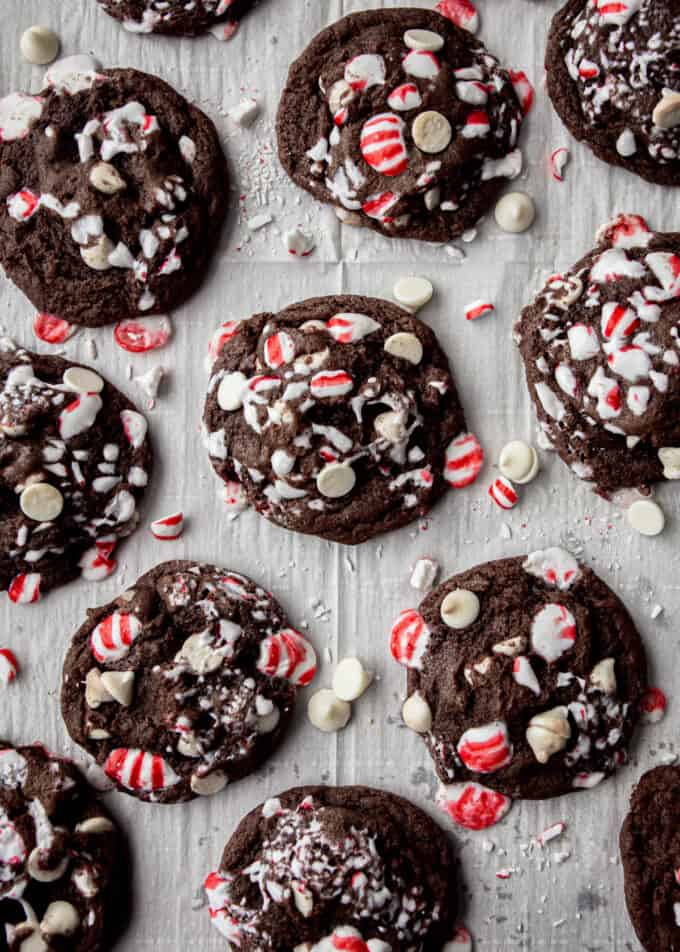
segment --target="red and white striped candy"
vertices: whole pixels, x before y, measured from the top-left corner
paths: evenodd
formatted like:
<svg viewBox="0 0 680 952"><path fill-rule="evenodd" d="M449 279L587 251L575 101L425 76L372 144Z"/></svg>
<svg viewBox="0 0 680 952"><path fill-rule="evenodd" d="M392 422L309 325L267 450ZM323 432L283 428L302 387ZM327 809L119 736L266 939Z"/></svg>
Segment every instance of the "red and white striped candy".
<svg viewBox="0 0 680 952"><path fill-rule="evenodd" d="M312 395L318 398L331 398L345 395L353 389L354 382L352 376L343 370L328 370L315 374L310 381L310 388Z"/></svg>
<svg viewBox="0 0 680 952"><path fill-rule="evenodd" d="M540 695L541 691L539 683L530 661L526 656L517 656L513 662L513 678L516 683L531 690L536 696Z"/></svg>
<svg viewBox="0 0 680 952"><path fill-rule="evenodd" d="M297 686L307 686L316 674L316 654L310 642L295 630L288 628L268 637L261 643L257 667L260 672L270 677L282 678Z"/></svg>
<svg viewBox="0 0 680 952"><path fill-rule="evenodd" d="M642 216L636 215L621 214L598 230L596 237L598 243L607 243L614 247L623 248L648 247L653 235L646 221Z"/></svg>
<svg viewBox="0 0 680 952"><path fill-rule="evenodd" d="M533 619L531 633L531 642L534 652L550 663L557 661L565 652L573 648L577 634L575 619L571 612L563 605L551 603L539 610Z"/></svg>
<svg viewBox="0 0 680 952"><path fill-rule="evenodd" d="M82 577L87 580L96 581L101 581L109 577L115 570L117 566L116 561L110 558L116 543L105 544L95 543L95 546L87 550L81 557L78 564L81 569Z"/></svg>
<svg viewBox="0 0 680 952"><path fill-rule="evenodd" d="M214 363L224 347L241 329L242 322L237 320L223 322L213 333L210 339L208 347L209 360L211 364Z"/></svg>
<svg viewBox="0 0 680 952"><path fill-rule="evenodd" d="M184 524L183 512L178 512L151 522L150 527L152 533L156 539L164 541L170 541L178 539L183 534Z"/></svg>
<svg viewBox="0 0 680 952"><path fill-rule="evenodd" d="M501 721L495 721L488 724L468 729L461 737L457 745L458 754L464 765L470 770L477 773L492 773L509 764L512 759L513 749L510 743L505 722Z"/></svg>
<svg viewBox="0 0 680 952"><path fill-rule="evenodd" d="M116 611L101 621L94 629L91 635L90 643L93 654L97 660L104 663L118 661L127 655L132 644L142 630L142 624L137 617L131 614Z"/></svg>
<svg viewBox="0 0 680 952"><path fill-rule="evenodd" d="M149 792L166 789L178 783L180 779L170 765L160 756L136 749L118 748L110 753L104 765L104 771L110 778L128 790Z"/></svg>
<svg viewBox="0 0 680 952"><path fill-rule="evenodd" d="M567 334L571 355L576 360L585 360L595 356L600 352L600 344L595 329L590 326L582 324L575 324L568 330Z"/></svg>
<svg viewBox="0 0 680 952"><path fill-rule="evenodd" d="M19 671L19 664L14 654L10 649L0 648L0 684L6 687L15 679Z"/></svg>
<svg viewBox="0 0 680 952"><path fill-rule="evenodd" d="M254 376L248 380L247 385L248 389L255 393L266 393L280 386L282 382L280 377L273 375L267 375L263 374Z"/></svg>
<svg viewBox="0 0 680 952"><path fill-rule="evenodd" d="M295 345L290 335L283 331L279 331L266 339L264 346L264 356L265 362L271 369L277 369L293 360L295 356Z"/></svg>
<svg viewBox="0 0 680 952"><path fill-rule="evenodd" d="M457 824L467 829L477 830L485 829L498 823L508 813L513 801L506 796L475 782L462 782L440 786L436 802L450 817Z"/></svg>
<svg viewBox="0 0 680 952"><path fill-rule="evenodd" d="M618 26L625 25L632 16L639 11L641 4L641 0L595 0L595 5L598 10L601 19L603 23Z"/></svg>
<svg viewBox="0 0 680 952"><path fill-rule="evenodd" d="M248 506L248 502L245 490L241 483L235 480L230 480L225 483L224 488L224 501L227 509L234 513L243 512Z"/></svg>
<svg viewBox="0 0 680 952"><path fill-rule="evenodd" d="M642 348L635 345L627 345L620 348L608 355L607 359L608 363L614 372L631 382L648 377L652 364L650 357Z"/></svg>
<svg viewBox="0 0 680 952"><path fill-rule="evenodd" d="M490 496L499 507L505 510L512 509L518 502L518 494L510 480L503 476L498 476L491 485L487 491Z"/></svg>
<svg viewBox="0 0 680 952"><path fill-rule="evenodd" d="M9 196L6 201L8 213L13 220L20 222L30 219L40 206L40 197L29 189L25 189Z"/></svg>
<svg viewBox="0 0 680 952"><path fill-rule="evenodd" d="M467 30L472 33L476 33L479 27L479 15L475 6L470 0L441 0L436 6L436 10L460 27Z"/></svg>
<svg viewBox="0 0 680 952"><path fill-rule="evenodd" d="M613 302L608 302L602 307L601 326L602 334L606 340L630 336L639 328L640 322L635 312L627 306Z"/></svg>
<svg viewBox="0 0 680 952"><path fill-rule="evenodd" d="M395 206L399 200L400 195L391 191L387 191L370 195L362 205L362 211L369 217L387 222L393 220L387 217L389 210Z"/></svg>
<svg viewBox="0 0 680 952"><path fill-rule="evenodd" d="M554 150L551 155L550 160L551 171L552 177L559 182L564 182L564 170L570 158L570 153L568 149L561 147Z"/></svg>
<svg viewBox="0 0 680 952"><path fill-rule="evenodd" d="M665 694L661 689L652 687L647 690L643 696L641 704L641 718L644 723L657 723L662 719L665 714L667 706L667 699Z"/></svg>
<svg viewBox="0 0 680 952"><path fill-rule="evenodd" d="M117 324L114 330L114 339L121 348L129 352L140 353L161 348L167 343L171 336L172 330L170 322L166 316L126 320Z"/></svg>
<svg viewBox="0 0 680 952"><path fill-rule="evenodd" d="M230 597L238 601L252 601L256 600L256 596L249 591L247 585L247 580L242 576L235 573L219 579Z"/></svg>
<svg viewBox="0 0 680 952"><path fill-rule="evenodd" d="M47 343L54 344L62 343L71 337L78 330L77 326L73 325L66 321L53 315L45 313L37 313L34 319L33 328L35 336L40 340Z"/></svg>
<svg viewBox="0 0 680 952"><path fill-rule="evenodd" d="M99 395L94 393L87 393L79 396L61 411L58 420L58 426L60 435L63 440L68 440L90 429L103 405L103 401Z"/></svg>
<svg viewBox="0 0 680 952"><path fill-rule="evenodd" d="M458 925L452 939L445 943L441 952L472 952L472 938L470 933L464 925Z"/></svg>
<svg viewBox="0 0 680 952"><path fill-rule="evenodd" d="M533 106L534 98L534 88L524 71L509 70L513 86L524 115L528 114Z"/></svg>
<svg viewBox="0 0 680 952"><path fill-rule="evenodd" d="M457 489L466 487L475 481L483 465L484 455L481 445L475 436L470 433L464 433L456 437L449 445L446 452L446 460L444 476L449 485Z"/></svg>
<svg viewBox="0 0 680 952"><path fill-rule="evenodd" d="M334 316L328 320L326 327L335 341L345 344L352 343L362 339L380 328L380 324L370 317L359 313L341 313Z"/></svg>
<svg viewBox="0 0 680 952"><path fill-rule="evenodd" d="M126 437L131 446L135 449L139 448L143 443L146 437L148 426L146 418L141 414L136 411L128 410L123 410L120 414L121 420Z"/></svg>
<svg viewBox="0 0 680 952"><path fill-rule="evenodd" d="M10 584L8 591L8 595L11 601L17 604L28 604L37 602L40 598L40 590L41 576L37 573L31 573L27 574L21 574L15 577Z"/></svg>
<svg viewBox="0 0 680 952"><path fill-rule="evenodd" d="M419 107L422 103L422 97L416 85L412 83L406 83L398 86L389 94L387 102L390 109L398 111L407 111Z"/></svg>
<svg viewBox="0 0 680 952"><path fill-rule="evenodd" d="M204 881L204 888L207 895L209 907L209 914L212 924L228 941L232 946L239 948L242 944L243 935L238 921L232 917L229 906L230 902L231 876L225 877L216 871L209 874Z"/></svg>
<svg viewBox="0 0 680 952"><path fill-rule="evenodd" d="M368 120L361 129L360 146L361 153L365 161L374 169L381 174L389 177L396 176L405 171L408 166L408 156L404 136L405 125L402 119L393 113L380 113Z"/></svg>
<svg viewBox="0 0 680 952"><path fill-rule="evenodd" d="M487 301L482 300L478 300L468 304L465 308L465 320L470 321L475 320L488 314L493 312L495 308L493 304Z"/></svg>
<svg viewBox="0 0 680 952"><path fill-rule="evenodd" d="M361 92L375 85L383 85L385 81L385 63L383 57L377 54L360 54L349 61L346 65L344 75L345 80L354 91Z"/></svg>
<svg viewBox="0 0 680 952"><path fill-rule="evenodd" d="M408 609L400 613L391 630L390 645L391 653L394 659L401 664L413 668L421 668L423 657L427 649L430 637L430 631L422 616L414 609Z"/></svg>
<svg viewBox="0 0 680 952"><path fill-rule="evenodd" d="M680 256L676 254L664 252L653 252L646 256L645 261L650 268L661 285L666 292L674 297L680 297Z"/></svg>
<svg viewBox="0 0 680 952"><path fill-rule="evenodd" d="M456 81L455 88L458 99L469 104L478 106L486 104L488 100L488 87L482 82L478 80L470 80L464 79Z"/></svg>
<svg viewBox="0 0 680 952"><path fill-rule="evenodd" d="M578 74L581 79L592 79L597 77L600 72L599 66L594 62L587 59L582 59L578 67Z"/></svg>
<svg viewBox="0 0 680 952"><path fill-rule="evenodd" d="M480 138L486 136L490 130L490 122L487 112L483 110L475 110L468 115L462 130L462 136L465 138Z"/></svg>
<svg viewBox="0 0 680 952"><path fill-rule="evenodd" d="M402 68L404 72L417 78L429 80L435 79L441 68L440 62L433 52L422 50L414 50L406 55L402 63Z"/></svg>

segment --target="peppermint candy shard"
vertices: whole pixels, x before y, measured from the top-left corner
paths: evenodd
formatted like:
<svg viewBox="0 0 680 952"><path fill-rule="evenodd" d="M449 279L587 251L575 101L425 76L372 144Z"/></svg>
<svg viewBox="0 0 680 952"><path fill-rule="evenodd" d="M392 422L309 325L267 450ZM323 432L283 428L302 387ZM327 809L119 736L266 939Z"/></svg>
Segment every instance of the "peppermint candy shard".
<svg viewBox="0 0 680 952"><path fill-rule="evenodd" d="M511 481L504 476L500 476L489 487L488 494L501 509L508 510L513 508L518 502L519 497Z"/></svg>
<svg viewBox="0 0 680 952"><path fill-rule="evenodd" d="M488 724L468 729L461 737L457 745L457 752L464 765L470 770L476 773L492 773L508 765L512 761L513 749L508 736L507 725L502 721L495 721Z"/></svg>
<svg viewBox="0 0 680 952"><path fill-rule="evenodd" d="M8 591L8 596L13 603L17 604L29 604L37 602L40 598L41 594L40 589L41 575L37 573L29 573L27 574L21 574L15 577L10 584Z"/></svg>
<svg viewBox="0 0 680 952"><path fill-rule="evenodd" d="M257 667L258 671L267 676L281 678L299 687L309 685L315 676L317 663L315 651L310 642L294 629L286 628L264 639L261 644Z"/></svg>
<svg viewBox="0 0 680 952"><path fill-rule="evenodd" d="M100 663L108 663L120 660L127 655L133 642L142 631L142 624L136 616L128 613L115 612L101 621L94 629L90 638L90 644L94 656Z"/></svg>
<svg viewBox="0 0 680 952"><path fill-rule="evenodd" d="M509 70L510 77L516 94L523 112L525 116L529 113L533 105L535 95L533 86L524 71Z"/></svg>
<svg viewBox="0 0 680 952"><path fill-rule="evenodd" d="M440 0L435 9L444 16L456 25L474 34L479 28L479 15L475 6L470 0Z"/></svg>
<svg viewBox="0 0 680 952"><path fill-rule="evenodd" d="M133 449L137 449L141 447L147 435L148 425L146 418L137 411L129 410L122 410L120 416L125 435Z"/></svg>
<svg viewBox="0 0 680 952"><path fill-rule="evenodd" d="M166 789L175 785L181 780L168 763L160 756L136 749L119 748L113 750L109 755L104 765L104 770L108 777L128 790L151 792Z"/></svg>
<svg viewBox="0 0 680 952"><path fill-rule="evenodd" d="M542 580L548 585L563 591L568 589L580 578L580 569L577 561L568 551L559 547L554 547L543 550L538 550L528 555L522 567L527 573Z"/></svg>
<svg viewBox="0 0 680 952"><path fill-rule="evenodd" d="M481 445L473 433L463 433L456 437L449 445L446 451L446 459L444 476L447 483L456 490L474 483L483 465L484 455Z"/></svg>
<svg viewBox="0 0 680 952"><path fill-rule="evenodd" d="M208 350L210 364L212 365L220 354L222 350L228 343L240 330L242 326L242 321L238 320L231 320L223 323L214 331L210 339Z"/></svg>
<svg viewBox="0 0 680 952"><path fill-rule="evenodd" d="M0 648L0 684L7 687L16 677L19 671L19 665L15 655L10 649L4 648Z"/></svg>
<svg viewBox="0 0 680 952"><path fill-rule="evenodd" d="M362 128L360 138L360 151L365 161L380 174L390 177L397 176L406 170L408 166L408 155L404 138L405 122L394 113L388 112L376 115L367 121Z"/></svg>
<svg viewBox="0 0 680 952"><path fill-rule="evenodd" d="M165 317L149 317L151 318L133 319L123 321L117 324L114 330L114 341L123 349L132 353L140 353L161 348L169 341L172 331L169 319Z"/></svg>
<svg viewBox="0 0 680 952"><path fill-rule="evenodd" d="M437 804L458 825L471 830L479 830L489 828L502 820L511 808L513 802L509 797L475 782L469 781L440 786L437 796Z"/></svg>
<svg viewBox="0 0 680 952"><path fill-rule="evenodd" d="M418 669L422 667L422 660L427 649L431 633L422 616L414 609L407 609L400 614L391 629L390 644L390 650L393 657L397 662L407 667Z"/></svg>
<svg viewBox="0 0 680 952"><path fill-rule="evenodd" d="M664 717L667 706L667 699L665 694L660 688L651 687L644 693L641 703L641 721L646 724L657 723Z"/></svg>
<svg viewBox="0 0 680 952"><path fill-rule="evenodd" d="M367 315L356 313L341 313L335 315L327 321L326 326L328 331L336 342L346 344L353 343L362 339L381 328L379 323Z"/></svg>
<svg viewBox="0 0 680 952"><path fill-rule="evenodd" d="M116 542L108 543L97 543L83 554L78 563L81 570L82 577L89 581L101 581L109 577L116 570L117 562L111 558Z"/></svg>
<svg viewBox="0 0 680 952"><path fill-rule="evenodd" d="M156 539L164 541L173 541L177 539L182 535L184 527L184 518L182 512L178 512L171 515L151 522L150 527L152 533Z"/></svg>
<svg viewBox="0 0 680 952"><path fill-rule="evenodd" d="M45 343L54 344L59 344L64 342L75 334L78 329L78 327L59 317L46 313L37 313L34 319L33 326L34 333L37 338Z"/></svg>

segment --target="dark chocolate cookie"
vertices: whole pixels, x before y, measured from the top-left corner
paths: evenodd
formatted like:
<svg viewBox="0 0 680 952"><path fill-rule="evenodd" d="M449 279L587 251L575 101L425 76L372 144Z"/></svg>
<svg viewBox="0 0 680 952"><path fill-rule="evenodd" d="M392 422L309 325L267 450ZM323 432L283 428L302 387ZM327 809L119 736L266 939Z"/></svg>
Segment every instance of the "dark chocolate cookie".
<svg viewBox="0 0 680 952"><path fill-rule="evenodd" d="M388 236L445 242L472 226L493 203L505 182L521 172L522 156L517 145L523 114L510 76L476 38L436 12L419 9L384 9L351 14L320 33L291 67L280 105L277 124L280 161L293 180L320 200L334 205L340 221L368 227Z"/></svg>
<svg viewBox="0 0 680 952"><path fill-rule="evenodd" d="M109 816L74 765L51 755L41 746L13 747L0 740L0 947L11 952L54 949L75 952L95 952L106 947L111 923L120 913L119 904L114 902L117 858L120 854L119 834Z"/></svg>
<svg viewBox="0 0 680 952"><path fill-rule="evenodd" d="M70 75L55 71L58 79L37 96L14 93L0 101L0 260L8 275L39 309L74 323L96 326L129 317L164 312L181 304L199 285L218 240L226 206L227 184L226 166L214 126L206 116L160 79L131 69L81 72Z"/></svg>
<svg viewBox="0 0 680 952"><path fill-rule="evenodd" d="M366 787L328 787L310 786L289 790L257 807L243 819L226 846L219 869L208 876L205 883L212 923L232 946L246 952L258 950L324 952L340 949L375 952L415 952L441 949L451 936L458 904L458 882L452 849L441 829L423 812L399 796Z"/></svg>
<svg viewBox="0 0 680 952"><path fill-rule="evenodd" d="M621 0L614 2L599 0L570 0L554 17L549 37L546 60L548 90L555 108L570 131L578 140L584 141L600 159L634 172L652 183L680 186L680 83L678 51L680 47L680 0Z"/></svg>
<svg viewBox="0 0 680 952"><path fill-rule="evenodd" d="M204 415L207 447L215 470L225 482L239 481L250 503L271 521L291 529L350 544L361 542L380 532L399 527L424 514L450 483L459 485L456 457L463 442L477 443L465 430L465 421L448 364L430 327L389 302L354 295L310 299L275 314L258 314L249 320L222 325L213 341L216 355Z"/></svg>
<svg viewBox="0 0 680 952"><path fill-rule="evenodd" d="M229 39L233 33L239 19L253 4L253 0L96 0L109 15L122 22L124 28L130 32L140 34L157 33L194 36L211 30L218 39Z"/></svg>
<svg viewBox="0 0 680 952"><path fill-rule="evenodd" d="M37 601L47 590L81 576L90 581L106 578L117 567L112 555L118 541L135 530L138 521L137 506L149 479L152 457L146 420L118 390L92 370L54 356L40 356L22 349L0 350L0 476L2 491L0 510L0 590L7 590L12 602L25 604ZM5 339L4 347L14 346Z"/></svg>
<svg viewBox="0 0 680 952"><path fill-rule="evenodd" d="M680 342L677 325L680 318L680 234L653 234L642 218L621 216L597 232L597 247L567 272L551 276L533 304L525 309L515 329L529 388L542 429L571 470L607 498L620 489L637 488L646 491L652 481L680 478L680 419L675 407L680 397Z"/></svg>
<svg viewBox="0 0 680 952"><path fill-rule="evenodd" d="M625 881L625 895L629 914L638 937L647 952L678 952L680 948L680 766L659 766L644 774L632 794L629 813L621 829L620 845Z"/></svg>
<svg viewBox="0 0 680 952"><path fill-rule="evenodd" d="M120 789L146 801L170 803L213 794L256 769L278 745L291 720L298 687L308 684L315 674L316 656L309 641L290 627L275 598L242 575L204 564L176 560L158 565L110 604L90 611L87 622L76 633L64 664L62 711L70 735L94 757Z"/></svg>
<svg viewBox="0 0 680 952"><path fill-rule="evenodd" d="M392 656L408 668L408 695L415 695L425 715L413 727L423 734L443 785L469 780L478 781L511 797L541 799L595 786L627 759L626 749L638 717L646 680L645 653L638 633L620 599L590 570L561 548L554 548L484 564L451 578L426 597L418 610L403 611L391 629Z"/></svg>

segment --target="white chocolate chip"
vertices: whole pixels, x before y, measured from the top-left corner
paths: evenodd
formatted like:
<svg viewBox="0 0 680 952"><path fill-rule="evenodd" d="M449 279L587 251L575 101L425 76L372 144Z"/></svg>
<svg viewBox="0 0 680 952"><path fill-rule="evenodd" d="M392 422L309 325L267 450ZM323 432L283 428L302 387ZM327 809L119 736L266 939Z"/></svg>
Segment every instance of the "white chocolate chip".
<svg viewBox="0 0 680 952"><path fill-rule="evenodd" d="M653 122L656 127L666 130L680 125L680 93L671 91L666 91L662 98L657 104L652 115Z"/></svg>
<svg viewBox="0 0 680 952"><path fill-rule="evenodd" d="M559 706L531 717L526 733L526 738L538 762L545 765L550 757L564 748L571 734L571 729L568 719L567 707Z"/></svg>
<svg viewBox="0 0 680 952"><path fill-rule="evenodd" d="M190 780L190 785L193 792L200 796L211 796L221 791L227 784L228 780L227 775L220 771L215 771L204 776L193 774Z"/></svg>
<svg viewBox="0 0 680 952"><path fill-rule="evenodd" d="M82 821L76 825L75 832L88 835L91 834L95 835L113 831L114 827L113 823L107 818L103 816L95 816Z"/></svg>
<svg viewBox="0 0 680 952"><path fill-rule="evenodd" d="M24 58L30 63L36 65L45 65L53 61L59 52L60 40L56 33L47 27L36 25L25 30L20 39L20 50Z"/></svg>
<svg viewBox="0 0 680 952"><path fill-rule="evenodd" d="M446 149L452 139L452 130L449 120L441 113L431 110L426 110L418 115L412 123L411 132L414 143L420 151L430 154L436 154Z"/></svg>
<svg viewBox="0 0 680 952"><path fill-rule="evenodd" d="M103 687L112 697L117 702L123 706L129 706L132 700L134 687L135 675L134 671L108 671L101 674L101 683Z"/></svg>
<svg viewBox="0 0 680 952"><path fill-rule="evenodd" d="M334 732L340 730L346 726L350 718L351 708L349 703L338 698L331 689L321 689L312 695L309 700L307 709L308 717L313 726L324 732Z"/></svg>
<svg viewBox="0 0 680 952"><path fill-rule="evenodd" d="M350 702L358 699L370 685L373 679L372 673L365 670L361 662L358 658L349 657L341 660L338 664L333 675L332 684L333 691L338 698L344 701Z"/></svg>
<svg viewBox="0 0 680 952"><path fill-rule="evenodd" d="M339 498L348 494L353 488L356 482L356 476L352 467L346 464L334 462L326 465L318 475L316 481L318 490L325 498Z"/></svg>
<svg viewBox="0 0 680 952"><path fill-rule="evenodd" d="M328 95L328 104L331 114L334 115L348 104L354 97L354 92L349 84L341 78L332 85Z"/></svg>
<svg viewBox="0 0 680 952"><path fill-rule="evenodd" d="M175 661L180 663L185 662L196 674L203 675L215 671L221 666L224 660L223 654L214 650L210 641L204 633L197 633L186 639L182 647L175 657Z"/></svg>
<svg viewBox="0 0 680 952"><path fill-rule="evenodd" d="M655 536L659 534L663 531L665 524L665 517L663 512L659 505L652 500L646 499L634 501L627 511L627 519L632 528L641 534L647 536Z"/></svg>
<svg viewBox="0 0 680 952"><path fill-rule="evenodd" d="M512 192L502 196L496 205L494 213L496 221L500 228L509 233L522 233L529 229L535 220L536 210L533 200L523 192Z"/></svg>
<svg viewBox="0 0 680 952"><path fill-rule="evenodd" d="M85 699L88 706L93 709L98 708L102 703L106 703L113 700L113 696L107 691L102 683L101 677L101 673L97 668L93 668L88 671L85 680Z"/></svg>
<svg viewBox="0 0 680 952"><path fill-rule="evenodd" d="M99 728L92 728L88 734L88 738L94 740L102 740L109 739L111 736L109 732L103 729Z"/></svg>
<svg viewBox="0 0 680 952"><path fill-rule="evenodd" d="M64 936L72 935L77 929L80 924L80 918L77 911L73 905L65 901L54 901L48 905L40 925L41 932L46 936L50 937L55 935Z"/></svg>
<svg viewBox="0 0 680 952"><path fill-rule="evenodd" d="M237 124L243 127L248 127L252 125L260 113L260 104L254 99L249 97L242 100L228 111L228 117Z"/></svg>
<svg viewBox="0 0 680 952"><path fill-rule="evenodd" d="M680 447L663 447L658 450L658 456L660 461L664 468L663 474L666 479L671 480L680 479Z"/></svg>
<svg viewBox="0 0 680 952"><path fill-rule="evenodd" d="M64 504L64 499L60 491L54 486L48 483L38 482L30 485L22 491L20 498L20 506L24 514L29 518L38 522L49 522L55 519L61 514Z"/></svg>
<svg viewBox="0 0 680 952"><path fill-rule="evenodd" d="M480 613L480 604L478 596L473 592L463 589L455 589L447 594L441 604L440 612L442 621L449 627L456 629L462 629L474 623Z"/></svg>
<svg viewBox="0 0 680 952"><path fill-rule="evenodd" d="M374 423L374 427L378 435L392 444L397 444L403 441L406 437L408 433L403 414L396 411L386 411L375 418Z"/></svg>
<svg viewBox="0 0 680 952"><path fill-rule="evenodd" d="M45 852L36 846L29 855L26 868L31 878L38 882L45 883L54 882L62 877L69 863L69 856L64 856L56 867L52 868L47 868L41 864L41 855Z"/></svg>
<svg viewBox="0 0 680 952"><path fill-rule="evenodd" d="M396 301L411 313L415 313L432 299L434 289L432 283L425 277L409 276L400 279L394 284L393 294Z"/></svg>
<svg viewBox="0 0 680 952"><path fill-rule="evenodd" d="M423 355L423 348L421 342L414 334L406 332L399 332L386 339L384 346L384 350L393 356L401 358L415 365L421 362Z"/></svg>
<svg viewBox="0 0 680 952"><path fill-rule="evenodd" d="M418 733L426 733L432 728L432 712L427 702L420 692L416 691L405 702L402 708L402 718L407 727Z"/></svg>
<svg viewBox="0 0 680 952"><path fill-rule="evenodd" d="M92 187L103 194L110 195L118 193L126 188L126 183L116 168L112 164L105 162L98 162L92 168L89 176L89 180Z"/></svg>
<svg viewBox="0 0 680 952"><path fill-rule="evenodd" d="M615 658L606 658L595 665L590 674L589 679L591 685L605 694L612 695L616 693L617 687L615 672Z"/></svg>
<svg viewBox="0 0 680 952"><path fill-rule="evenodd" d="M528 644L528 639L522 635L518 635L495 644L492 649L494 653L510 657L514 657L522 653L526 648Z"/></svg>
<svg viewBox="0 0 680 952"><path fill-rule="evenodd" d="M70 390L80 393L100 393L104 387L104 380L95 372L87 368L76 366L72 366L65 371L63 377L63 384Z"/></svg>
<svg viewBox="0 0 680 952"><path fill-rule="evenodd" d="M436 52L442 49L444 45L444 39L438 34L432 31L421 29L412 29L405 32L403 38L404 43L409 49Z"/></svg>
<svg viewBox="0 0 680 952"><path fill-rule="evenodd" d="M499 462L499 467L501 474L515 483L522 485L528 483L534 479L538 473L540 465L538 455L533 447L519 440L515 440L505 445L501 451Z"/></svg>
<svg viewBox="0 0 680 952"><path fill-rule="evenodd" d="M109 261L109 257L114 250L114 246L111 240L105 235L101 235L92 245L85 246L80 248L80 253L83 260L87 266L96 271L102 271L109 270L112 266Z"/></svg>
<svg viewBox="0 0 680 952"><path fill-rule="evenodd" d="M217 395L217 398L220 408L228 412L237 410L243 405L243 396L246 388L247 380L246 376L240 371L235 371L225 375L220 382Z"/></svg>

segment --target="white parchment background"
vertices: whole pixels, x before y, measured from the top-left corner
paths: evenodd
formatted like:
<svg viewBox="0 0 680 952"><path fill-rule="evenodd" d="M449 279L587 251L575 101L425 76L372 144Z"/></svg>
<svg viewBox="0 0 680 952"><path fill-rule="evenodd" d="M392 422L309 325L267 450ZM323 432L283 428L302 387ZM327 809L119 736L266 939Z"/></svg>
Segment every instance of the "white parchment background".
<svg viewBox="0 0 680 952"><path fill-rule="evenodd" d="M306 624L322 660L317 686L330 683L331 659L357 652L379 676L342 734L327 736L316 733L300 708L297 725L273 760L262 771L214 798L172 808L146 805L114 792L106 800L133 842L136 912L120 949L172 952L225 947L202 908L200 886L242 814L268 796L299 782L368 783L401 793L432 812L435 783L424 744L399 724L404 674L390 658L386 641L390 622L401 609L418 603L408 583L409 564L422 553L438 557L446 575L493 558L567 541L623 596L647 643L653 680L670 694L669 712L663 723L640 732L630 765L594 791L542 803L517 803L503 825L481 834L455 832L467 889L464 916L480 950L638 950L624 907L617 838L631 788L641 773L675 749L678 718L672 687L680 675L677 494L669 484L658 493L670 523L662 536L651 541L632 533L619 512L587 491L552 455L542 454L543 472L511 513L503 515L485 495L500 448L511 437L531 438L535 424L512 340L511 325L545 272L573 263L591 245L595 228L618 211L640 211L658 230L678 228L676 195L601 165L565 133L545 96L542 64L547 26L558 0L479 0L483 40L508 65L525 69L536 85L537 103L523 134L527 169L520 183L537 201L538 221L528 236L505 236L488 216L460 266L441 247L386 240L353 228L341 231L331 213L286 182L275 159L274 118L288 63L318 30L348 12L379 4L371 0L264 0L231 42L129 36L90 0L1 0L0 90L39 89L43 70L22 61L18 36L32 23L47 23L61 34L64 54L93 51L106 66L131 66L159 74L200 105L217 124L234 172L233 212L211 275L200 292L174 315L175 339L156 355L128 356L113 343L111 328L77 334L66 346L67 356L87 361L92 337L100 354L94 365L137 401L144 397L129 377L161 362L169 375L150 419L157 456L156 476L148 494L143 527L121 550L119 571L104 584L76 583L23 610L0 598L0 644L14 649L22 665L21 678L0 696L0 733L17 742L43 741L54 750L76 754L59 717L58 694L62 656L87 607L108 600L159 560L180 557L211 560L251 575L278 595L296 624ZM471 428L481 437L489 461L477 485L462 493L450 493L427 522L351 549L284 532L251 513L228 522L198 431L205 385L204 355L209 332L218 322L323 293L352 292L389 296L395 278L410 272L427 274L436 286L436 298L420 315L434 327L452 362ZM5 280L0 280L0 323L24 345L34 346L31 305ZM148 520L182 508L189 521L184 537L176 543L157 543L147 531ZM280 234L298 221L312 229L319 245L304 262L288 258ZM245 92L262 100L263 115L251 130L237 129L225 115ZM564 185L551 180L547 166L549 151L563 144L573 149ZM566 836L542 851L528 849L530 838L558 819L568 823ZM497 305L496 315L471 325L461 316L465 303L488 295ZM249 238L243 219L267 208L275 223ZM516 870L508 881L494 877L499 868ZM557 864L554 853L568 851L571 858Z"/></svg>

